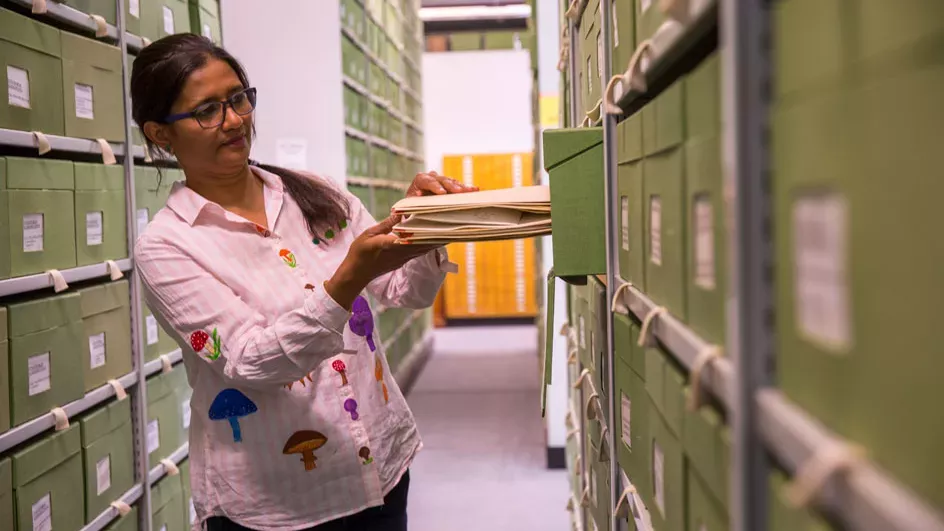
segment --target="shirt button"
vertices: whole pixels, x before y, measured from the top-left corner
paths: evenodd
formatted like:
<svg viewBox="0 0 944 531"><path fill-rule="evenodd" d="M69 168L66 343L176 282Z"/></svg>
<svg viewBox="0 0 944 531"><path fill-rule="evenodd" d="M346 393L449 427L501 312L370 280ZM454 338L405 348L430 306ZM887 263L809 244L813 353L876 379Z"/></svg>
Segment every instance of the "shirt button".
<svg viewBox="0 0 944 531"><path fill-rule="evenodd" d="M341 388L341 392L340 393L342 397L347 398L351 397L353 394L353 392L350 386L345 386Z"/></svg>

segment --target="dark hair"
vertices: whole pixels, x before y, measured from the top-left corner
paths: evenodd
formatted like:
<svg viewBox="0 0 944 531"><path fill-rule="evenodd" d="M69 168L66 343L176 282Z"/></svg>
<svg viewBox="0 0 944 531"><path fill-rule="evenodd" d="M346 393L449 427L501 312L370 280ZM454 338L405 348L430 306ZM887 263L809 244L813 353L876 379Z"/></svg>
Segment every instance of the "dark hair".
<svg viewBox="0 0 944 531"><path fill-rule="evenodd" d="M158 40L143 49L133 63L131 80L132 114L134 120L143 132L145 123L150 121L162 123L169 114L185 83L192 73L205 66L209 59L213 58L226 62L234 71L244 87L250 87L248 77L242 65L229 53L206 38L192 34L176 34ZM250 161L250 164L280 176L285 189L300 207L312 236L316 235L327 229L337 227L348 218L350 207L341 191L320 179L313 179L292 170ZM145 136L146 148L155 160L162 160L164 151Z"/></svg>

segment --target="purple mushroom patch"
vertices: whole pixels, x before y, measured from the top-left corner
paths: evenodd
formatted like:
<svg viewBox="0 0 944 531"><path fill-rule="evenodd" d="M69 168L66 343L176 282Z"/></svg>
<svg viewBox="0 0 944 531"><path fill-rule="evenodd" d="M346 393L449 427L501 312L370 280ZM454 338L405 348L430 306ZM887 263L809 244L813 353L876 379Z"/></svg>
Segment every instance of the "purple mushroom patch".
<svg viewBox="0 0 944 531"><path fill-rule="evenodd" d="M369 306L366 300L363 296L359 296L353 301L352 308L352 315L349 321L349 325L352 332L358 336L365 337L371 352L375 351L376 347L372 336L374 329L374 323L372 314Z"/></svg>
<svg viewBox="0 0 944 531"><path fill-rule="evenodd" d="M344 407L345 411L350 412L352 420L356 421L359 419L359 415L357 411L358 406L356 400L352 399L347 399L344 403Z"/></svg>

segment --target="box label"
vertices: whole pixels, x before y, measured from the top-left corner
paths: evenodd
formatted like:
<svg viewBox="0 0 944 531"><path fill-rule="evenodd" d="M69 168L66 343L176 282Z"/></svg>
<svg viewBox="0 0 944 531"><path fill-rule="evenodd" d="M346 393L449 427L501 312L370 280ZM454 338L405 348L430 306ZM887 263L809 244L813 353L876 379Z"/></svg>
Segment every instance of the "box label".
<svg viewBox="0 0 944 531"><path fill-rule="evenodd" d="M658 196L652 196L650 200L650 259L653 264L662 265L661 219L661 198Z"/></svg>
<svg viewBox="0 0 944 531"><path fill-rule="evenodd" d="M185 429L189 428L191 421L191 412L190 399L186 399L188 400L183 401L181 405L182 424Z"/></svg>
<svg viewBox="0 0 944 531"><path fill-rule="evenodd" d="M99 334L90 336L88 337L90 356L90 368L95 369L104 366L106 361L105 332Z"/></svg>
<svg viewBox="0 0 944 531"><path fill-rule="evenodd" d="M578 319L578 330L580 347L585 350L587 346L586 342L585 323L585 319L583 315L580 315Z"/></svg>
<svg viewBox="0 0 944 531"><path fill-rule="evenodd" d="M27 214L23 216L23 253L36 252L42 252L44 249L44 214Z"/></svg>
<svg viewBox="0 0 944 531"><path fill-rule="evenodd" d="M629 198L625 196L621 196L621 246L622 250L629 252L630 250L629 223L630 216L629 215Z"/></svg>
<svg viewBox="0 0 944 531"><path fill-rule="evenodd" d="M847 204L840 195L831 194L805 197L797 200L793 208L793 235L795 283L794 290L797 325L801 334L811 339L839 349L844 349L850 346L852 339L846 266L847 242Z"/></svg>
<svg viewBox="0 0 944 531"><path fill-rule="evenodd" d="M52 531L51 508L51 497L50 493L46 493L45 495L32 505L31 509L32 517L32 531Z"/></svg>
<svg viewBox="0 0 944 531"><path fill-rule="evenodd" d="M653 478L655 502L659 510L663 517L665 516L665 501L664 478L664 454L655 439L653 442Z"/></svg>
<svg viewBox="0 0 944 531"><path fill-rule="evenodd" d="M597 46L598 50L597 63L597 69L598 77L602 83L604 60L602 30L597 36ZM602 11L601 13L601 19L602 17Z"/></svg>
<svg viewBox="0 0 944 531"><path fill-rule="evenodd" d="M160 448L159 433L159 421L156 419L151 421L147 424L146 437L146 443L147 453L150 454Z"/></svg>
<svg viewBox="0 0 944 531"><path fill-rule="evenodd" d="M50 353L48 352L34 356L28 358L28 393L30 397L48 391L51 387L51 372Z"/></svg>
<svg viewBox="0 0 944 531"><path fill-rule="evenodd" d="M625 394L621 392L621 437L622 441L628 448L632 449L631 409L631 399Z"/></svg>
<svg viewBox="0 0 944 531"><path fill-rule="evenodd" d="M149 209L138 209L136 214L137 234L140 235L144 232L149 222Z"/></svg>
<svg viewBox="0 0 944 531"><path fill-rule="evenodd" d="M701 194L694 200L694 254L695 272L694 281L696 285L707 290L715 290L715 263L714 240L713 206L707 194Z"/></svg>
<svg viewBox="0 0 944 531"><path fill-rule="evenodd" d="M212 40L213 38L211 28L209 24L204 24L202 28L202 35L206 38Z"/></svg>
<svg viewBox="0 0 944 531"><path fill-rule="evenodd" d="M645 12L649 9L650 9L652 2L652 0L641 0L640 4L641 8L641 12Z"/></svg>
<svg viewBox="0 0 944 531"><path fill-rule="evenodd" d="M98 461L96 465L97 489L97 496L100 496L108 490L111 486L110 463L110 454Z"/></svg>
<svg viewBox="0 0 944 531"><path fill-rule="evenodd" d="M27 70L8 65L7 67L8 93L8 105L31 109L29 74Z"/></svg>
<svg viewBox="0 0 944 531"><path fill-rule="evenodd" d="M587 63L586 70L587 80L588 94L592 92L593 83L592 82L593 77L591 74L592 70L591 65L592 67L592 57L587 57Z"/></svg>
<svg viewBox="0 0 944 531"><path fill-rule="evenodd" d="M137 18L140 18L140 0L129 0L129 14Z"/></svg>
<svg viewBox="0 0 944 531"><path fill-rule="evenodd" d="M589 472L589 480L590 494L591 500L594 506L598 506L597 477L595 468L591 466Z"/></svg>
<svg viewBox="0 0 944 531"><path fill-rule="evenodd" d="M94 106L93 95L94 91L92 86L76 83L74 89L76 116L78 118L94 120Z"/></svg>
<svg viewBox="0 0 944 531"><path fill-rule="evenodd" d="M96 212L90 212L86 213L86 226L87 246L97 246L103 244L103 213L100 211Z"/></svg>
<svg viewBox="0 0 944 531"><path fill-rule="evenodd" d="M619 48L619 28L618 24L617 3L613 2L611 6L612 18L613 37L614 41L614 47Z"/></svg>
<svg viewBox="0 0 944 531"><path fill-rule="evenodd" d="M146 320L146 327L147 345L153 345L157 343L159 339L158 326L156 319L153 315L148 315L145 320Z"/></svg>
<svg viewBox="0 0 944 531"><path fill-rule="evenodd" d="M172 9L165 5L166 6L162 6L163 14L163 28L165 33L170 34L175 34L175 28L174 13Z"/></svg>

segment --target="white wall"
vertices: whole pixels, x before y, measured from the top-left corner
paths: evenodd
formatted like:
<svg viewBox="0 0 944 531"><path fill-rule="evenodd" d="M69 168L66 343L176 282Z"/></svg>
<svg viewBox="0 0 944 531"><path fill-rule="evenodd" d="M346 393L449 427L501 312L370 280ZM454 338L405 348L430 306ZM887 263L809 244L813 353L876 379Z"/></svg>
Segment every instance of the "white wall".
<svg viewBox="0 0 944 531"><path fill-rule="evenodd" d="M305 169L333 178L342 184L345 180L345 155L341 71L341 40L339 3L331 1L291 0L221 0L224 47L240 60L247 69L251 82L259 91L259 101L256 113L257 138L251 156L258 161ZM295 155L302 154L301 164L286 163L279 146L284 140L295 146ZM296 149L304 145L303 154Z"/></svg>
<svg viewBox="0 0 944 531"><path fill-rule="evenodd" d="M423 91L425 151L426 163L430 170L441 171L443 155L527 152L534 149L531 104L531 92L533 83L530 76L530 56L526 50L498 50L465 52L425 53L423 59Z"/></svg>

